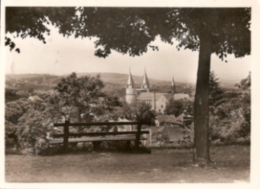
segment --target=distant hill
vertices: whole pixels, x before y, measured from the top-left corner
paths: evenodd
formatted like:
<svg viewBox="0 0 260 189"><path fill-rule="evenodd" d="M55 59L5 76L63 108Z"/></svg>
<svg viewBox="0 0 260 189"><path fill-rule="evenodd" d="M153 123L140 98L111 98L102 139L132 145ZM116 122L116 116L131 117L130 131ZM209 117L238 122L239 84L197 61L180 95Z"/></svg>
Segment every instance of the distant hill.
<svg viewBox="0 0 260 189"><path fill-rule="evenodd" d="M6 74L6 87L15 89L20 90L24 90L28 91L29 89L40 90L49 90L54 88L61 79L68 76L69 74L57 76L58 75L42 74ZM128 78L128 74L110 73L77 73L77 77L90 76L96 76L99 74L101 78L105 85L104 90L106 93L114 96L118 96L119 98L124 99L125 95L125 87L127 83ZM153 79L149 78L151 91L164 92L171 92L171 81L165 81ZM183 89L188 88L193 88L194 90L195 84L187 84L179 82L176 82L176 91L179 92L183 91ZM133 76L135 84L135 88L140 88L142 81L142 76Z"/></svg>
<svg viewBox="0 0 260 189"><path fill-rule="evenodd" d="M119 84L123 86L125 86L127 82L128 76L128 74L112 73L77 73L77 76L80 77L87 76L87 75L91 76L95 76L99 74L104 83ZM154 79L152 79L148 77L151 86L156 85L167 85L171 86L171 81L166 81ZM141 86L142 80L143 79L142 76L137 76L133 75L134 82L136 86L136 87ZM186 83L178 82L177 80L176 85L182 85ZM187 85L195 85L193 84L187 83L189 84ZM64 75L61 77L67 76L69 75Z"/></svg>
<svg viewBox="0 0 260 189"><path fill-rule="evenodd" d="M6 78L7 82L9 80L31 80L35 79L40 80L38 79L43 79L44 76L47 79L54 78L58 78L59 76L47 74L6 74Z"/></svg>
<svg viewBox="0 0 260 189"><path fill-rule="evenodd" d="M237 83L239 83L239 81L237 82L233 82L223 81L225 82L221 82L220 84L222 88L232 90L230 89L234 90L239 89L234 85Z"/></svg>
<svg viewBox="0 0 260 189"><path fill-rule="evenodd" d="M58 75L42 74L6 74L6 81L18 80L37 81L42 81L44 77L48 82L54 85L55 85L59 82L61 78L66 77L70 74L56 76ZM95 76L98 74L102 77L101 78L105 84L119 85L123 87L125 87L128 78L128 74L113 73L77 73L78 78L79 77L88 76ZM151 88L157 88L157 86L171 86L171 81L166 81L149 78ZM240 81L234 82L236 81L224 81L220 83L221 87L222 87L226 89L236 89L235 84L239 82ZM135 87L137 88L141 85L142 81L142 77L133 75L133 78L135 83ZM195 84L189 83L185 83L176 81L176 86L181 86L185 85L188 87L195 87Z"/></svg>
<svg viewBox="0 0 260 189"><path fill-rule="evenodd" d="M6 88L24 91L28 91L32 90L36 91L40 90L41 91L45 91L53 89L58 83L61 79L68 76L70 74L56 76L58 75L42 74L6 74ZM128 78L128 74L110 73L77 73L77 77L90 76L96 76L99 74L101 78L105 85L103 90L106 94L119 97L120 101L124 101L125 97L125 87L127 83ZM171 92L171 81L165 81L154 79L149 78L150 86L150 91L163 92L167 92L165 93ZM189 93L192 97L195 93L195 84L178 82L177 80L176 85L176 89L175 87L177 93ZM235 83L229 82L224 82L220 84L226 91L230 91L237 90ZM135 76L134 74L133 78L135 83L135 88L140 88L143 78L140 76Z"/></svg>

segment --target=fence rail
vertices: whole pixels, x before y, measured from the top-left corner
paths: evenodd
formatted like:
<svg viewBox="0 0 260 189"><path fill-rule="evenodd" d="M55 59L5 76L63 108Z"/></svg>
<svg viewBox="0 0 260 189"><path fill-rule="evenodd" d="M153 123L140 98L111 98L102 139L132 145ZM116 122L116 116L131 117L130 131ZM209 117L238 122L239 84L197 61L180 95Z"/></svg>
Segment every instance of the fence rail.
<svg viewBox="0 0 260 189"><path fill-rule="evenodd" d="M65 152L68 149L69 137L91 136L105 136L110 135L112 140L119 140L120 138L116 139L115 136L118 135L123 136L121 135L126 135L130 136L131 135L135 135L134 142L135 140L135 148L137 149L139 148L140 138L141 140L140 135L143 134L147 134L150 132L148 131L141 131L142 124L144 124L145 123L137 122L97 122L77 123L72 123L71 124L69 120L66 120L65 123L56 123L55 122L54 127L63 127L63 134L53 134L53 137L59 138L58 137L63 138L63 145ZM121 125L137 125L137 130L135 131L131 131L111 132L99 132L79 133L70 133L69 131L69 127L72 126L89 126L87 127L96 126L119 126ZM127 141L133 140L129 136L127 140ZM93 139L94 139L93 137L90 141L94 142ZM126 140L126 139L121 138L122 140ZM100 139L96 141L99 141L103 139ZM108 140L110 139L105 139Z"/></svg>
<svg viewBox="0 0 260 189"><path fill-rule="evenodd" d="M114 135L123 135L132 134L136 134L136 132L134 131L123 131L118 132L105 132L89 133L69 133L69 136L75 137L88 136L99 136ZM64 137L64 134L53 134L53 137ZM149 131L141 131L140 134L149 134Z"/></svg>
<svg viewBox="0 0 260 189"><path fill-rule="evenodd" d="M125 125L137 125L140 123L138 122L94 122L90 123L92 122L84 123L70 123L69 121L69 126L102 126L102 125L106 126ZM64 123L55 123L54 126L57 127L61 127L65 126L66 122Z"/></svg>

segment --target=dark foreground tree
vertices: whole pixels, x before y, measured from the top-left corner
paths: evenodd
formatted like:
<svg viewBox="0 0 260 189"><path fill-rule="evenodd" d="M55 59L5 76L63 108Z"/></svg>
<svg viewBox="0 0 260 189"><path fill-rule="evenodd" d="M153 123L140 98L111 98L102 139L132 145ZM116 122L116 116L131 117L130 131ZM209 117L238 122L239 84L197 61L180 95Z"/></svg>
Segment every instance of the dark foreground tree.
<svg viewBox="0 0 260 189"><path fill-rule="evenodd" d="M224 59L229 54L233 54L237 57L242 57L250 54L250 30L251 8L81 8L16 8L7 8L7 22L6 32L14 33L17 32L18 36L24 37L29 36L36 37L44 42L43 33L50 32L43 23L50 22L59 28L59 32L65 36L73 35L76 37L97 37L95 55L102 57L106 57L114 50L123 54L129 54L130 56L141 55L150 47L154 50L158 50L158 47L149 45L159 35L162 41L171 44L173 43L172 39L175 38L179 43L177 46L178 49L182 47L195 51L199 51L199 58L196 89L194 117L195 127L195 137L194 162L201 162L206 164L210 162L209 151L209 128L208 124L209 120L209 79L211 54L215 53L219 58Z"/></svg>

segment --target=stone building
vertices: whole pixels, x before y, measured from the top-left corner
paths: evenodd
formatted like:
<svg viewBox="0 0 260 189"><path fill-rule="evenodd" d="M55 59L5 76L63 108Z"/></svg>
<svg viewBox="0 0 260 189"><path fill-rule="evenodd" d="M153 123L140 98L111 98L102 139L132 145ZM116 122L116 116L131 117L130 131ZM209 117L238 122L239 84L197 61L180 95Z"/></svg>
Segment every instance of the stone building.
<svg viewBox="0 0 260 189"><path fill-rule="evenodd" d="M151 105L153 111L154 109L156 113L159 113L164 114L165 109L167 104L168 104L171 99L176 100L186 99L187 100L191 100L190 96L188 94L180 93L175 93L175 82L173 78L172 77L171 91L170 93L166 93L154 92L150 90L150 86L146 71L144 73L143 80L140 88L135 88L134 81L132 76L131 71L129 71L128 82L127 80L126 91L126 101L129 105L130 104L134 102L143 102Z"/></svg>

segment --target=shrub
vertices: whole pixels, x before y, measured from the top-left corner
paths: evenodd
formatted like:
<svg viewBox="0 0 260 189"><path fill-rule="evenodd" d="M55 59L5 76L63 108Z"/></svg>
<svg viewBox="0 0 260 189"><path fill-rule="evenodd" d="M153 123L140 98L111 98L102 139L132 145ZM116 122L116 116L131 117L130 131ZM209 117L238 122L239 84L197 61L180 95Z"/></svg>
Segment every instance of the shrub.
<svg viewBox="0 0 260 189"><path fill-rule="evenodd" d="M17 130L17 126L12 123L13 122L5 121L5 144L6 148L15 147L18 145L17 137L16 132Z"/></svg>
<svg viewBox="0 0 260 189"><path fill-rule="evenodd" d="M37 155L44 154L46 150L47 142L45 138L47 133L52 127L50 124L51 120L49 115L45 112L43 111L39 111L39 109L35 109L34 105L32 105L28 110L19 120L17 132L18 139L22 149L22 152L27 154L30 155ZM39 103L36 107L39 108ZM42 108L41 106L40 109Z"/></svg>
<svg viewBox="0 0 260 189"><path fill-rule="evenodd" d="M17 139L17 134L16 136L18 126L17 125L20 118L26 111L28 107L28 103L27 100L25 100L19 99L19 100L8 102L5 105L5 144L6 148L20 147Z"/></svg>

